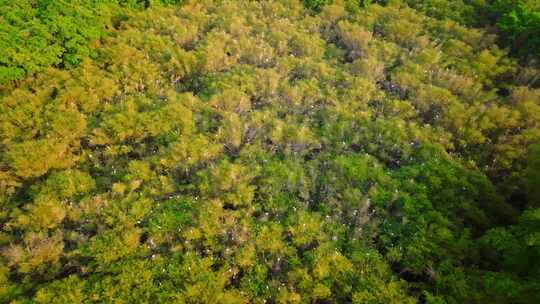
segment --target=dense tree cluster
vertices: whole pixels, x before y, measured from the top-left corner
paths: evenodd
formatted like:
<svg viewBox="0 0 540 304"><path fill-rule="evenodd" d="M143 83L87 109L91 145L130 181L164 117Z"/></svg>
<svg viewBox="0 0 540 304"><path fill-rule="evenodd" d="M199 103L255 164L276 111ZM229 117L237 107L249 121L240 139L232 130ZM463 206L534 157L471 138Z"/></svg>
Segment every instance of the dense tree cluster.
<svg viewBox="0 0 540 304"><path fill-rule="evenodd" d="M130 12L146 8L151 4L158 5L179 3L180 0L73 0L66 1L46 0L23 1L19 0L0 0L0 48L2 52L0 59L0 84L21 79L36 72L40 72L50 66L69 68L77 66L87 57L96 57L95 49L100 46L99 39L107 35L107 29L114 27Z"/></svg>
<svg viewBox="0 0 540 304"><path fill-rule="evenodd" d="M429 15L440 19L449 18L462 24L471 26L492 28L489 30L498 33L500 45L507 47L516 55L526 61L538 61L540 57L540 26L540 2L536 0L476 0L472 1L462 0L405 0L409 5Z"/></svg>
<svg viewBox="0 0 540 304"><path fill-rule="evenodd" d="M8 63L0 62L0 75L5 78L6 67L39 73L0 88L0 302L25 303L537 303L540 296L540 89L531 85L539 70L521 66L496 44L497 36L448 18L439 18L408 6L405 1L388 1L385 6L369 1L320 1L306 8L303 1L186 1L180 6L150 6L155 1L133 3L148 9L125 9L110 28L97 21L68 15L84 13L85 2L62 15L62 21L76 20L88 34L64 34L64 47L57 53L43 52L43 62L32 63L9 41ZM63 1L50 1L50 5L23 8L20 1L7 1L20 9L0 19L0 27L15 20L31 23L37 34L42 27L40 9L66 5ZM72 40L84 49L89 41L100 47L85 50L65 48ZM36 47L57 45L40 39L26 41ZM51 66L63 62L77 61L70 70Z"/></svg>

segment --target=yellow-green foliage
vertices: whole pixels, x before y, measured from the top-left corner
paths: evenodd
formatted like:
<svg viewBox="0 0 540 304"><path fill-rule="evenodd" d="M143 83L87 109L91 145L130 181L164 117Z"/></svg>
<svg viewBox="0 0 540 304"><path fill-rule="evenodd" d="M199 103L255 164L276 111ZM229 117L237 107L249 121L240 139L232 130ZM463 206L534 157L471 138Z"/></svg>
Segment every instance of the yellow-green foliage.
<svg viewBox="0 0 540 304"><path fill-rule="evenodd" d="M190 1L173 7L153 7L137 12L128 11L107 30L93 56L71 70L51 68L0 89L0 302L75 303L416 303L533 303L538 297L539 258L534 236L538 233L537 212L531 209L514 225L522 208L536 207L537 155L538 149L529 147L540 140L540 91L519 79L538 72L531 66L525 71L494 44L494 37L451 21L434 19L397 1L359 7L355 1L335 1L308 11L300 1ZM527 269L519 259L532 261ZM520 285L519 292L508 292Z"/></svg>

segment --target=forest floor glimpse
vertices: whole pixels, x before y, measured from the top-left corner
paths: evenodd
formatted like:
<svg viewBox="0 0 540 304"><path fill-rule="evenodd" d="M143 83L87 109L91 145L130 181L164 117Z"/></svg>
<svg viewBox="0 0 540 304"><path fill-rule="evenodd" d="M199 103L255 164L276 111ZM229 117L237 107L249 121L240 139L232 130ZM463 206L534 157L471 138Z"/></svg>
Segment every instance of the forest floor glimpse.
<svg viewBox="0 0 540 304"><path fill-rule="evenodd" d="M110 0L36 1L0 0L0 303L450 303L540 303L540 3L524 0L466 1L324 1Z"/></svg>

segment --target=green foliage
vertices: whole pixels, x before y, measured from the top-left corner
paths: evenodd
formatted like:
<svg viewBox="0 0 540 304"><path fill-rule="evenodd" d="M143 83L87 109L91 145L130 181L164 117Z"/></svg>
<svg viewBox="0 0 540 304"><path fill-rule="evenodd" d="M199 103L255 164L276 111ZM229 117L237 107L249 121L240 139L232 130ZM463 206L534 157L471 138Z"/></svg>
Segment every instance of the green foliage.
<svg viewBox="0 0 540 304"><path fill-rule="evenodd" d="M495 1L491 8L494 14L498 15L497 25L503 33L503 37L511 45L513 50L523 56L538 56L540 52L540 6L533 1Z"/></svg>
<svg viewBox="0 0 540 304"><path fill-rule="evenodd" d="M484 0L476 1L472 1L456 0L452 1L440 0L406 0L407 4L413 8L423 11L428 15L440 19L448 18L463 24L474 24L479 20L475 20L478 16L475 11L479 3L485 2Z"/></svg>
<svg viewBox="0 0 540 304"><path fill-rule="evenodd" d="M540 92L534 85L535 66L522 67L495 44L497 37L482 29L466 27L480 2L442 1L77 1L3 1L0 42L7 55L0 58L1 75L6 81L0 90L0 302L31 303L533 303L539 302L538 143L540 139Z"/></svg>
<svg viewBox="0 0 540 304"><path fill-rule="evenodd" d="M0 83L20 79L27 75L40 71L49 66L61 64L66 67L71 67L77 65L92 53L90 43L100 37L105 29L108 11L104 3L94 3L94 1L83 1L69 2L40 0L33 4L25 1L5 0L0 3L0 13L3 17L0 27L3 34L0 41L0 47L3 51L1 58Z"/></svg>
<svg viewBox="0 0 540 304"><path fill-rule="evenodd" d="M527 170L526 171L526 187L529 200L528 201L530 207L534 207L536 208L540 206L540 149L540 144L534 144L536 145L531 145L529 153Z"/></svg>
<svg viewBox="0 0 540 304"><path fill-rule="evenodd" d="M496 28L500 37L501 46L509 48L513 53L526 61L537 59L540 53L540 42L538 38L540 35L540 7L537 0L501 0L487 1L483 0L471 1L463 1L431 0L427 1L407 0L406 3L412 7L438 19L450 19L467 26L488 27L492 27Z"/></svg>
<svg viewBox="0 0 540 304"><path fill-rule="evenodd" d="M304 5L308 8L316 11L320 11L320 8L321 10L323 6L329 4L333 2L332 0L304 0Z"/></svg>
<svg viewBox="0 0 540 304"><path fill-rule="evenodd" d="M150 6L179 4L183 0L165 0L151 1L129 0L83 0L67 1L39 0L31 2L16 0L1 0L0 5L0 30L1 34L0 39L0 84L21 79L52 66L67 68L73 68L89 57L97 57L95 48L99 46L99 39L103 38L111 27L118 26L117 22L124 16L124 12L146 8Z"/></svg>
<svg viewBox="0 0 540 304"><path fill-rule="evenodd" d="M517 224L506 228L495 228L489 231L482 239L483 249L490 253L488 257L494 261L499 271L486 273L487 288L494 294L501 303L512 301L527 303L537 301L540 299L537 292L538 284L537 276L540 266L537 262L540 251L538 235L540 231L540 214L539 209L529 209L522 214Z"/></svg>

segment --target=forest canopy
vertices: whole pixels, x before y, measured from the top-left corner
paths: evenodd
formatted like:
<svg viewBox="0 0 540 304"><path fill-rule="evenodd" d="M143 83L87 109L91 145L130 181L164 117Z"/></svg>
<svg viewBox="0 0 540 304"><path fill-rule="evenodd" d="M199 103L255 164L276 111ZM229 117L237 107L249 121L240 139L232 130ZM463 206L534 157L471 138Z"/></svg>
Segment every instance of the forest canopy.
<svg viewBox="0 0 540 304"><path fill-rule="evenodd" d="M99 0L47 1L0 0L0 303L508 303L540 303L540 132L539 7L535 1L433 1L273 0L265 1L205 0L117 1Z"/></svg>

